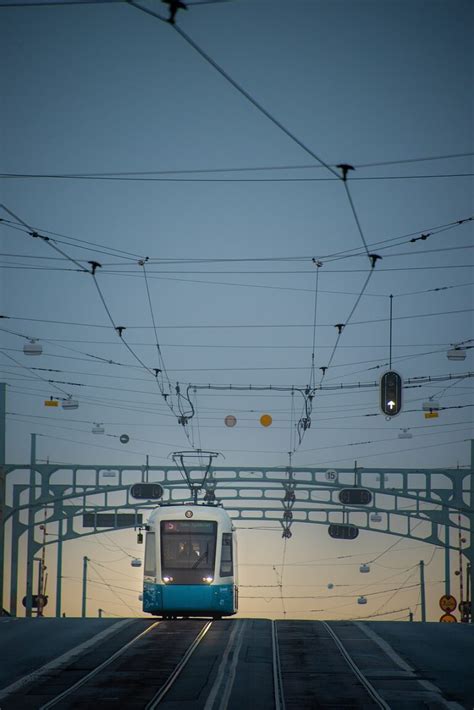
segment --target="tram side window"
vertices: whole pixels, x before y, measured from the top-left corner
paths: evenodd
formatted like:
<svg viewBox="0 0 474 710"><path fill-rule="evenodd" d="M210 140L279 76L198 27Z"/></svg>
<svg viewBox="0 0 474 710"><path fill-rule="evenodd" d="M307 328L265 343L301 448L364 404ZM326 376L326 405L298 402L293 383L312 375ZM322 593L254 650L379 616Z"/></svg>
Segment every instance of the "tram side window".
<svg viewBox="0 0 474 710"><path fill-rule="evenodd" d="M232 576L233 572L232 547L232 533L223 533L222 538L222 551L221 556L220 575L221 577Z"/></svg>
<svg viewBox="0 0 474 710"><path fill-rule="evenodd" d="M155 537L155 533L150 531L146 533L145 549L144 572L144 576L156 576L156 558Z"/></svg>

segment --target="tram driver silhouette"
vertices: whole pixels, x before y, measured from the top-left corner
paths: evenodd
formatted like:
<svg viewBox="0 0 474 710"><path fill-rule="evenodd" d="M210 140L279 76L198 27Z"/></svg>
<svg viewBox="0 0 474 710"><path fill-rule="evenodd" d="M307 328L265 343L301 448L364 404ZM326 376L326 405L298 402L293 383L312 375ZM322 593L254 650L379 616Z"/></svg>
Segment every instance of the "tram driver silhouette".
<svg viewBox="0 0 474 710"><path fill-rule="evenodd" d="M187 542L180 542L178 552L177 558L180 560L194 560L199 557L199 552L193 549L191 543Z"/></svg>

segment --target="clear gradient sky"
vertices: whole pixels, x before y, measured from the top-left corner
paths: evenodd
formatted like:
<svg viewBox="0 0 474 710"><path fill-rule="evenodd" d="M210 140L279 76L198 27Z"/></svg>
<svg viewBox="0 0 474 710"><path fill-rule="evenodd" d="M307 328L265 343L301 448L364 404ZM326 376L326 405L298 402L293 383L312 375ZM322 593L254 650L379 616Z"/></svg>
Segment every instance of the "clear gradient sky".
<svg viewBox="0 0 474 710"><path fill-rule="evenodd" d="M157 367L154 331L140 258L148 257L147 274L158 337L170 379L181 383L292 386L308 385L314 334L317 383L336 342L336 323L345 323L368 275L368 259L343 183L248 101L171 26L125 3L47 7L0 7L2 83L1 203L43 234L58 233L57 246L82 264L95 258L103 264L96 277L115 324L127 326L126 339L147 367ZM393 365L405 379L472 371L472 349L463 363L447 360L449 346L473 338L473 223L454 224L472 215L472 53L472 9L467 2L378 1L294 2L236 0L190 8L178 15L177 26L306 147L331 167L344 162L357 167L349 176L350 192L368 250L382 256L340 340L323 384L376 382L389 359L389 294L393 294ZM38 433L38 458L67 463L108 464L165 464L171 452L190 446L151 378L117 337L91 278L42 242L4 222L1 226L1 312L11 318L1 322L1 379L8 383L7 462L28 462L30 432ZM311 428L293 456L294 465L337 466L467 466L472 425L472 383L468 380L406 389L404 412L389 422L379 413L377 389L322 392L315 396ZM222 452L225 466L286 466L295 441L290 394L198 393L190 435L197 447ZM393 543L394 537L364 533L349 548L330 540L322 526L296 527L286 552L285 591L289 598L299 591L289 583L321 585L322 600L286 600L286 611L313 618L355 614L358 587L339 613L325 585L353 583L359 564ZM114 569L107 580L132 575L131 588L139 589L139 575L116 543L135 554L134 535L123 532L71 543L65 575L79 578L82 554ZM272 567L283 559L280 532L241 531L242 584L279 584ZM410 565L435 553L432 547L403 542L374 567L371 583L395 573L393 587L402 583ZM106 586L97 585L89 604L120 614L132 613ZM242 614L281 614L281 601L270 600L243 600ZM76 411L44 408L43 400L66 391L80 401ZM79 583L70 578L64 607L68 615L79 612ZM27 358L21 353L26 336L42 340L42 358ZM446 408L437 419L426 420L420 407L431 396ZM427 573L437 597L443 557L437 552ZM389 604L415 607L418 589L409 589ZM315 332L315 257L320 261ZM143 6L166 15L165 4L151 0ZM267 411L273 418L272 427L261 428L258 418ZM93 422L103 422L107 436L92 435ZM135 591L124 599L139 613ZM397 438L400 428L410 428L413 439ZM34 375L76 384L46 384ZM26 370L22 365L55 369L56 373ZM237 417L237 427L225 428L227 414ZM131 442L123 447L116 437L127 431ZM361 555L344 563L334 558L341 554ZM290 565L317 560L310 568Z"/></svg>

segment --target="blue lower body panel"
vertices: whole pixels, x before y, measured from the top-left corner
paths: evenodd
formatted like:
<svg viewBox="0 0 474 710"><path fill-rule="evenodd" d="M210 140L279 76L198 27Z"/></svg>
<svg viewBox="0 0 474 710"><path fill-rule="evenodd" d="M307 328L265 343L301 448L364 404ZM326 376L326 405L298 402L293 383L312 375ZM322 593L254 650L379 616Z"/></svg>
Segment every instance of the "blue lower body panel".
<svg viewBox="0 0 474 710"><path fill-rule="evenodd" d="M234 601L234 584L208 585L164 585L145 582L143 597L143 611L157 615L190 615L197 616L230 615L236 612Z"/></svg>

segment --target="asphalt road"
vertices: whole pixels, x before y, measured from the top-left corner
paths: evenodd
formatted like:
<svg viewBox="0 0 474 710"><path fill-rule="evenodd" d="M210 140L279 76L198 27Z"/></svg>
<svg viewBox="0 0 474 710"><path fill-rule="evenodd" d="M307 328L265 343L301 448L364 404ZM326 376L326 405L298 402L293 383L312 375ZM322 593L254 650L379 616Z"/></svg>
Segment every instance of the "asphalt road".
<svg viewBox="0 0 474 710"><path fill-rule="evenodd" d="M274 684L272 632L278 642L282 683L287 710L326 708L358 708L365 710L374 706L365 689L342 656L333 637L334 633L367 681L392 710L474 709L474 625L394 622L341 622L278 621L273 630L271 621L263 619L228 619L214 623L161 703L162 710L240 710L248 705L254 710L271 710L274 706ZM37 708L43 703L38 700L58 694L126 645L130 640L155 623L156 619L2 619L0 624L0 708ZM139 643L131 647L77 696L73 706L66 699L64 707L88 708L92 699L101 701L103 707L113 707L119 696L128 703L134 698L134 707L141 708L141 698L157 692L185 652L203 621L167 621L154 626ZM46 665L51 664L46 672L22 686L21 679ZM5 696L5 688L15 684L14 693Z"/></svg>
<svg viewBox="0 0 474 710"><path fill-rule="evenodd" d="M458 702L470 710L474 709L474 624L413 623L367 622L363 624L373 630L391 645L393 649L412 666L420 677L430 680L442 690L445 697Z"/></svg>

